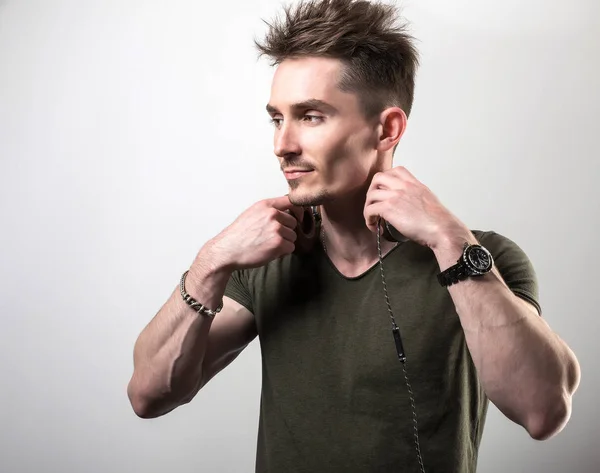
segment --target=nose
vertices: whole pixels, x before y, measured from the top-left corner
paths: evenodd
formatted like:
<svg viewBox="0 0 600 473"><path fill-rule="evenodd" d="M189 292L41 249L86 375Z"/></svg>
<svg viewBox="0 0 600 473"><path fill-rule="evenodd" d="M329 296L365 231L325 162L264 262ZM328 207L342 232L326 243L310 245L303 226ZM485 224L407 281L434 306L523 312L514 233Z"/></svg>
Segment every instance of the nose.
<svg viewBox="0 0 600 473"><path fill-rule="evenodd" d="M274 143L274 151L277 156L282 158L291 155L298 155L301 151L296 133L293 126L293 123L285 122L279 127L281 128L275 130Z"/></svg>

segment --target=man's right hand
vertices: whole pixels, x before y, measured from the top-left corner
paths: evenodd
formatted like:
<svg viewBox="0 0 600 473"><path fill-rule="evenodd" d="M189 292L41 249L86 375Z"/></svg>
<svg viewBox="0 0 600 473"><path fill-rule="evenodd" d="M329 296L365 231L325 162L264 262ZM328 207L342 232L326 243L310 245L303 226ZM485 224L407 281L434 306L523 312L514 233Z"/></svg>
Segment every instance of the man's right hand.
<svg viewBox="0 0 600 473"><path fill-rule="evenodd" d="M287 194L285 196L262 200L254 204L240 215L236 220L210 241L213 256L217 259L220 264L231 269L239 269L259 267L270 261L294 252L297 237L296 226L302 220L304 209L291 203Z"/></svg>

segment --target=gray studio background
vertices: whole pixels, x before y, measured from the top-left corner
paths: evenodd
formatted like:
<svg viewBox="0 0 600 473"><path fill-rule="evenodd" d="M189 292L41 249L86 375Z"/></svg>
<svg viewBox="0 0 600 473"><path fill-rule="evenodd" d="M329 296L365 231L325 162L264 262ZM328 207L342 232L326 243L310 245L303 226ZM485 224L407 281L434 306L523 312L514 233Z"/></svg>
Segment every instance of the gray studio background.
<svg viewBox="0 0 600 473"><path fill-rule="evenodd" d="M287 186L272 150L272 133L265 110L272 72L266 60L257 61L251 38L265 31L263 21L279 11L279 0L211 2L195 1L52 1L0 0L0 374L0 472L5 473L253 472L261 378L258 340L189 403L160 419L142 420L133 413L126 396L135 338L167 299L201 246L258 199L286 194ZM600 470L597 349L600 260L596 244L600 227L599 157L600 8L595 0L553 1L531 0L479 1L411 0L404 5L422 54L413 113L394 162L405 166L473 229L492 229L516 241L530 256L538 273L544 317L578 355L583 374L569 425L556 438L538 443L491 405L480 453L479 472L591 473Z"/></svg>

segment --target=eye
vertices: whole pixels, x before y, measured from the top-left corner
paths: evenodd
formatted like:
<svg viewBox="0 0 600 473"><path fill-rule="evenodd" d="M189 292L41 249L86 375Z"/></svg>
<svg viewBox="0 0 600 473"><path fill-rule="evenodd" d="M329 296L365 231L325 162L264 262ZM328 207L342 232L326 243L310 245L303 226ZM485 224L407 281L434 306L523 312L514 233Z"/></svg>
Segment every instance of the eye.
<svg viewBox="0 0 600 473"><path fill-rule="evenodd" d="M282 119L278 118L272 118L269 120L269 124L270 123L276 127L279 127L281 123Z"/></svg>
<svg viewBox="0 0 600 473"><path fill-rule="evenodd" d="M303 116L301 120L313 124L319 123L323 121L324 117L313 115L309 115L307 114ZM268 121L277 128L282 124L280 123L284 120L281 118L272 118Z"/></svg>
<svg viewBox="0 0 600 473"><path fill-rule="evenodd" d="M303 120L305 119L309 119L308 121L312 123L318 123L323 120L323 117L319 116L311 115L304 115Z"/></svg>

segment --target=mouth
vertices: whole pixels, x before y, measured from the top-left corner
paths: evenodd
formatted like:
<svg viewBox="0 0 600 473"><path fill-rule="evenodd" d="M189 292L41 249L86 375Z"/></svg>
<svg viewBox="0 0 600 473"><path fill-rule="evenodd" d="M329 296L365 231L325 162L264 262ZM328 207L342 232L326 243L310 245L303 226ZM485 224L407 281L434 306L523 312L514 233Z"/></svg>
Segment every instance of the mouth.
<svg viewBox="0 0 600 473"><path fill-rule="evenodd" d="M312 170L287 170L283 172L287 180L289 180L296 179L312 172L314 171Z"/></svg>

